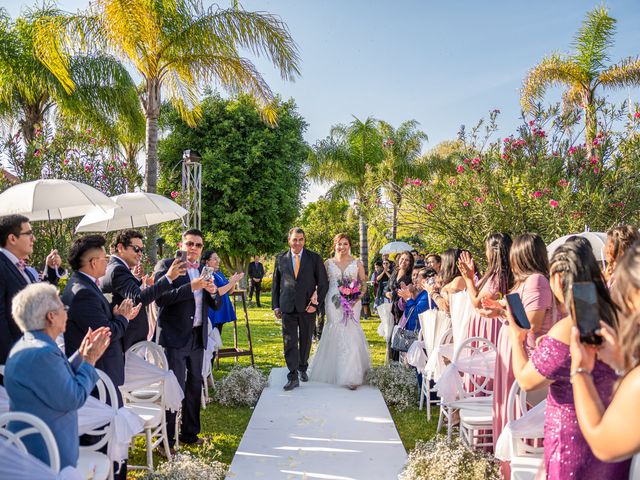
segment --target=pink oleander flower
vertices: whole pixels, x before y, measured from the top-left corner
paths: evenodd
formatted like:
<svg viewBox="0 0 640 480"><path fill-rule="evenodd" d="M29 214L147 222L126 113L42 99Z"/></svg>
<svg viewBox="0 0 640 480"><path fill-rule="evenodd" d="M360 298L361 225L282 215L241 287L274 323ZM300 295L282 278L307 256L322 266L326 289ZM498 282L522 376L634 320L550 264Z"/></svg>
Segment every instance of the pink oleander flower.
<svg viewBox="0 0 640 480"><path fill-rule="evenodd" d="M90 165L86 165L84 168L85 172L91 172L93 169L94 168Z"/></svg>
<svg viewBox="0 0 640 480"><path fill-rule="evenodd" d="M39 157L41 154L40 150L38 149L36 149L34 153L34 156Z"/></svg>
<svg viewBox="0 0 640 480"><path fill-rule="evenodd" d="M450 186L454 186L457 185L457 179L454 177L450 177L448 180L448 182Z"/></svg>
<svg viewBox="0 0 640 480"><path fill-rule="evenodd" d="M562 179L558 181L558 185L562 187L566 187L570 184L569 183L566 179Z"/></svg>
<svg viewBox="0 0 640 480"><path fill-rule="evenodd" d="M595 167L593 170L594 174L598 174L600 170L598 167Z"/></svg>
<svg viewBox="0 0 640 480"><path fill-rule="evenodd" d="M466 159L463 159L463 163L465 164L469 164L470 162L470 160L468 158L464 158Z"/></svg>
<svg viewBox="0 0 640 480"><path fill-rule="evenodd" d="M596 138L592 141L593 146L598 146L599 144L599 140L600 139Z"/></svg>
<svg viewBox="0 0 640 480"><path fill-rule="evenodd" d="M112 172L115 170L115 167L112 165L109 165L108 169L111 173Z"/></svg>
<svg viewBox="0 0 640 480"><path fill-rule="evenodd" d="M465 200L464 202L463 200L463 205L464 207L468 207L470 204L469 202Z"/></svg>
<svg viewBox="0 0 640 480"><path fill-rule="evenodd" d="M635 112L634 114L634 118L637 119L639 119L640 117L640 112Z"/></svg>
<svg viewBox="0 0 640 480"><path fill-rule="evenodd" d="M568 154L571 155L577 152L577 147L573 146L571 146L568 151Z"/></svg>
<svg viewBox="0 0 640 480"><path fill-rule="evenodd" d="M121 167L125 167L127 166L127 162L125 161L123 161L121 165L123 166Z"/></svg>
<svg viewBox="0 0 640 480"><path fill-rule="evenodd" d="M475 201L478 203L482 203L484 202L484 198L482 197L475 197Z"/></svg>
<svg viewBox="0 0 640 480"><path fill-rule="evenodd" d="M529 126L531 127L535 125L535 121L531 120L528 123Z"/></svg>
<svg viewBox="0 0 640 480"><path fill-rule="evenodd" d="M416 179L412 181L412 184L418 186L422 186L423 184L422 180L418 179Z"/></svg>
<svg viewBox="0 0 640 480"><path fill-rule="evenodd" d="M459 173L463 173L464 171L464 166L462 165L460 165L456 167L456 171Z"/></svg>
<svg viewBox="0 0 640 480"><path fill-rule="evenodd" d="M436 206L432 203L428 203L426 207L427 211L431 212L435 207Z"/></svg>
<svg viewBox="0 0 640 480"><path fill-rule="evenodd" d="M598 158L596 156L592 156L590 159L590 164L593 165L597 164L598 162Z"/></svg>
<svg viewBox="0 0 640 480"><path fill-rule="evenodd" d="M552 199L550 200L549 201L549 205L553 208L554 208L558 207L559 203L556 200Z"/></svg>
<svg viewBox="0 0 640 480"><path fill-rule="evenodd" d="M543 193L545 194L549 194L550 193L550 189L546 187L543 189Z"/></svg>
<svg viewBox="0 0 640 480"><path fill-rule="evenodd" d="M179 196L179 192L177 191L172 191L170 195L171 195L171 197L175 199L176 198Z"/></svg>
<svg viewBox="0 0 640 480"><path fill-rule="evenodd" d="M67 166L69 163L69 159L65 158L63 161L63 165Z"/></svg>
<svg viewBox="0 0 640 480"><path fill-rule="evenodd" d="M544 194L540 191L536 191L531 194L531 196L532 198L537 199L542 197L543 195Z"/></svg>
<svg viewBox="0 0 640 480"><path fill-rule="evenodd" d="M504 143L508 143L512 140L508 137L505 137L503 140Z"/></svg>
<svg viewBox="0 0 640 480"><path fill-rule="evenodd" d="M471 165L476 165L480 163L480 158L478 157L476 157L471 160Z"/></svg>
<svg viewBox="0 0 640 480"><path fill-rule="evenodd" d="M507 159L510 157L505 153L503 153L502 155L501 153L501 158L506 160Z"/></svg>

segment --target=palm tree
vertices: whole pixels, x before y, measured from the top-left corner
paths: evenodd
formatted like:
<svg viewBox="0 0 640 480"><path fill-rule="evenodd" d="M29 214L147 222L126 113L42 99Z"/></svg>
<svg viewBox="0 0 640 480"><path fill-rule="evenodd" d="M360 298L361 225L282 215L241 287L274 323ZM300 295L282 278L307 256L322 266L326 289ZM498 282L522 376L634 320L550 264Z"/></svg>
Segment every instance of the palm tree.
<svg viewBox="0 0 640 480"><path fill-rule="evenodd" d="M309 156L309 177L319 182L327 182L331 185L327 194L328 199L355 200L359 223L360 256L368 272L368 212L377 197L377 191L372 180L376 170L383 159L382 138L375 119L369 117L364 122L355 117L348 126L338 125L332 127L329 136L315 144Z"/></svg>
<svg viewBox="0 0 640 480"><path fill-rule="evenodd" d="M200 87L214 81L232 93L244 92L254 96L260 103L265 121L275 125L276 119L274 97L269 87L252 62L240 55L240 49L268 57L279 70L283 79L292 79L299 74L299 60L297 48L285 25L279 17L264 13L248 12L238 7L223 10L215 6L206 9L198 2L191 0L95 0L85 15L68 16L63 23L56 19L40 22L36 51L70 92L76 87L69 73L66 57L73 49L93 47L101 51L110 52L134 68L141 77L140 98L146 120L146 146L145 191L156 192L157 180L157 165L158 121L163 95L172 103L189 125L194 126L201 116L200 99ZM151 239L150 257L155 260L155 242ZM149 230L149 237L155 236L155 228Z"/></svg>
<svg viewBox="0 0 640 480"><path fill-rule="evenodd" d="M27 145L33 142L37 128L41 128L48 115L56 115L68 126L78 125L91 128L101 133L106 138L115 138L117 122L130 129L143 120L137 98L135 85L124 67L113 57L102 54L90 55L80 54L70 57L68 61L69 76L77 87L70 93L47 67L34 56L34 26L41 18L60 18L61 11L48 7L38 9L30 10L13 22L4 8L0 10L0 120L9 125L17 124L23 140Z"/></svg>
<svg viewBox="0 0 640 480"><path fill-rule="evenodd" d="M397 240L398 212L402 202L402 188L404 180L409 177L423 177L424 173L423 165L419 162L423 143L428 140L427 134L418 129L419 123L415 120L404 121L396 130L386 122L380 121L379 126L384 142L384 159L378 170L380 180L393 206L392 227L392 241Z"/></svg>
<svg viewBox="0 0 640 480"><path fill-rule="evenodd" d="M549 87L560 85L567 86L563 98L563 104L566 109L582 108L584 112L585 130L585 142L590 158L593 151L593 142L597 133L596 91L599 87L610 88L640 85L640 60L636 58L628 58L608 67L609 57L608 50L612 47L616 20L608 15L608 11L603 6L587 13L586 18L574 39L574 53L567 55L553 54L545 58L527 74L521 93L521 104L526 113L534 108L536 102L541 100Z"/></svg>

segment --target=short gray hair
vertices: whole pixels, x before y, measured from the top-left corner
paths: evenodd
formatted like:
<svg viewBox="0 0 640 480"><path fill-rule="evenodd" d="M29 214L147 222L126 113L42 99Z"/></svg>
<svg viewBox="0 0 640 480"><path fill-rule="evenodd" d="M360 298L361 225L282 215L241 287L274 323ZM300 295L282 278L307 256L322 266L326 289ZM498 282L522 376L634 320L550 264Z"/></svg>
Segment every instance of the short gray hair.
<svg viewBox="0 0 640 480"><path fill-rule="evenodd" d="M43 330L46 326L46 317L49 312L58 310L60 306L58 291L54 286L47 283L37 283L29 285L18 293L12 300L12 315L17 325L23 332L37 330Z"/></svg>
<svg viewBox="0 0 640 480"><path fill-rule="evenodd" d="M298 227L294 227L289 230L288 239L289 237L290 239L293 234L302 234L304 238L305 234L305 233L302 228Z"/></svg>

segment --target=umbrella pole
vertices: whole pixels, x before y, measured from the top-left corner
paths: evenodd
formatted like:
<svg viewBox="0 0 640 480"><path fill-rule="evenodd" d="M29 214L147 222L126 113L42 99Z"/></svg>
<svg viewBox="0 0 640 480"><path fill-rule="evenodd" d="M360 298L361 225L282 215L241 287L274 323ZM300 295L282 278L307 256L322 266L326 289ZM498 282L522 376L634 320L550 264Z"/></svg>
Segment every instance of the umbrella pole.
<svg viewBox="0 0 640 480"><path fill-rule="evenodd" d="M50 215L50 211L51 210L47 209L48 223L50 235L50 246L52 251L54 248L54 234L53 227L51 221Z"/></svg>

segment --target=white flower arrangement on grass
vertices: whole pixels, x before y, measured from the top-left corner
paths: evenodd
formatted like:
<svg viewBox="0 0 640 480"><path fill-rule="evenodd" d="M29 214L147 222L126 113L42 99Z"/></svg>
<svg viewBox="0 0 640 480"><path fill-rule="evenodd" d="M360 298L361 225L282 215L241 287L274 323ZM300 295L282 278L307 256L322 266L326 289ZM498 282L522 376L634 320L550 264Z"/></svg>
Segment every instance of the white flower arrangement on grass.
<svg viewBox="0 0 640 480"><path fill-rule="evenodd" d="M426 442L418 440L415 447L410 453L406 464L398 479L403 480L497 480L501 479L499 462L490 454L476 450L471 450L465 446L455 437L450 443L445 436L439 435Z"/></svg>
<svg viewBox="0 0 640 480"><path fill-rule="evenodd" d="M171 460L163 463L152 473L150 472L145 475L142 480L224 480L228 466L223 463L216 460L205 460L187 453L179 452Z"/></svg>
<svg viewBox="0 0 640 480"><path fill-rule="evenodd" d="M267 377L260 371L253 367L243 367L236 366L221 380L215 382L214 393L213 397L214 401L226 406L255 406L263 390L268 384Z"/></svg>
<svg viewBox="0 0 640 480"><path fill-rule="evenodd" d="M418 397L418 385L415 370L406 368L398 362L392 362L387 366L383 366L372 368L367 374L365 382L379 389L387 405L396 407L401 410L417 403Z"/></svg>

